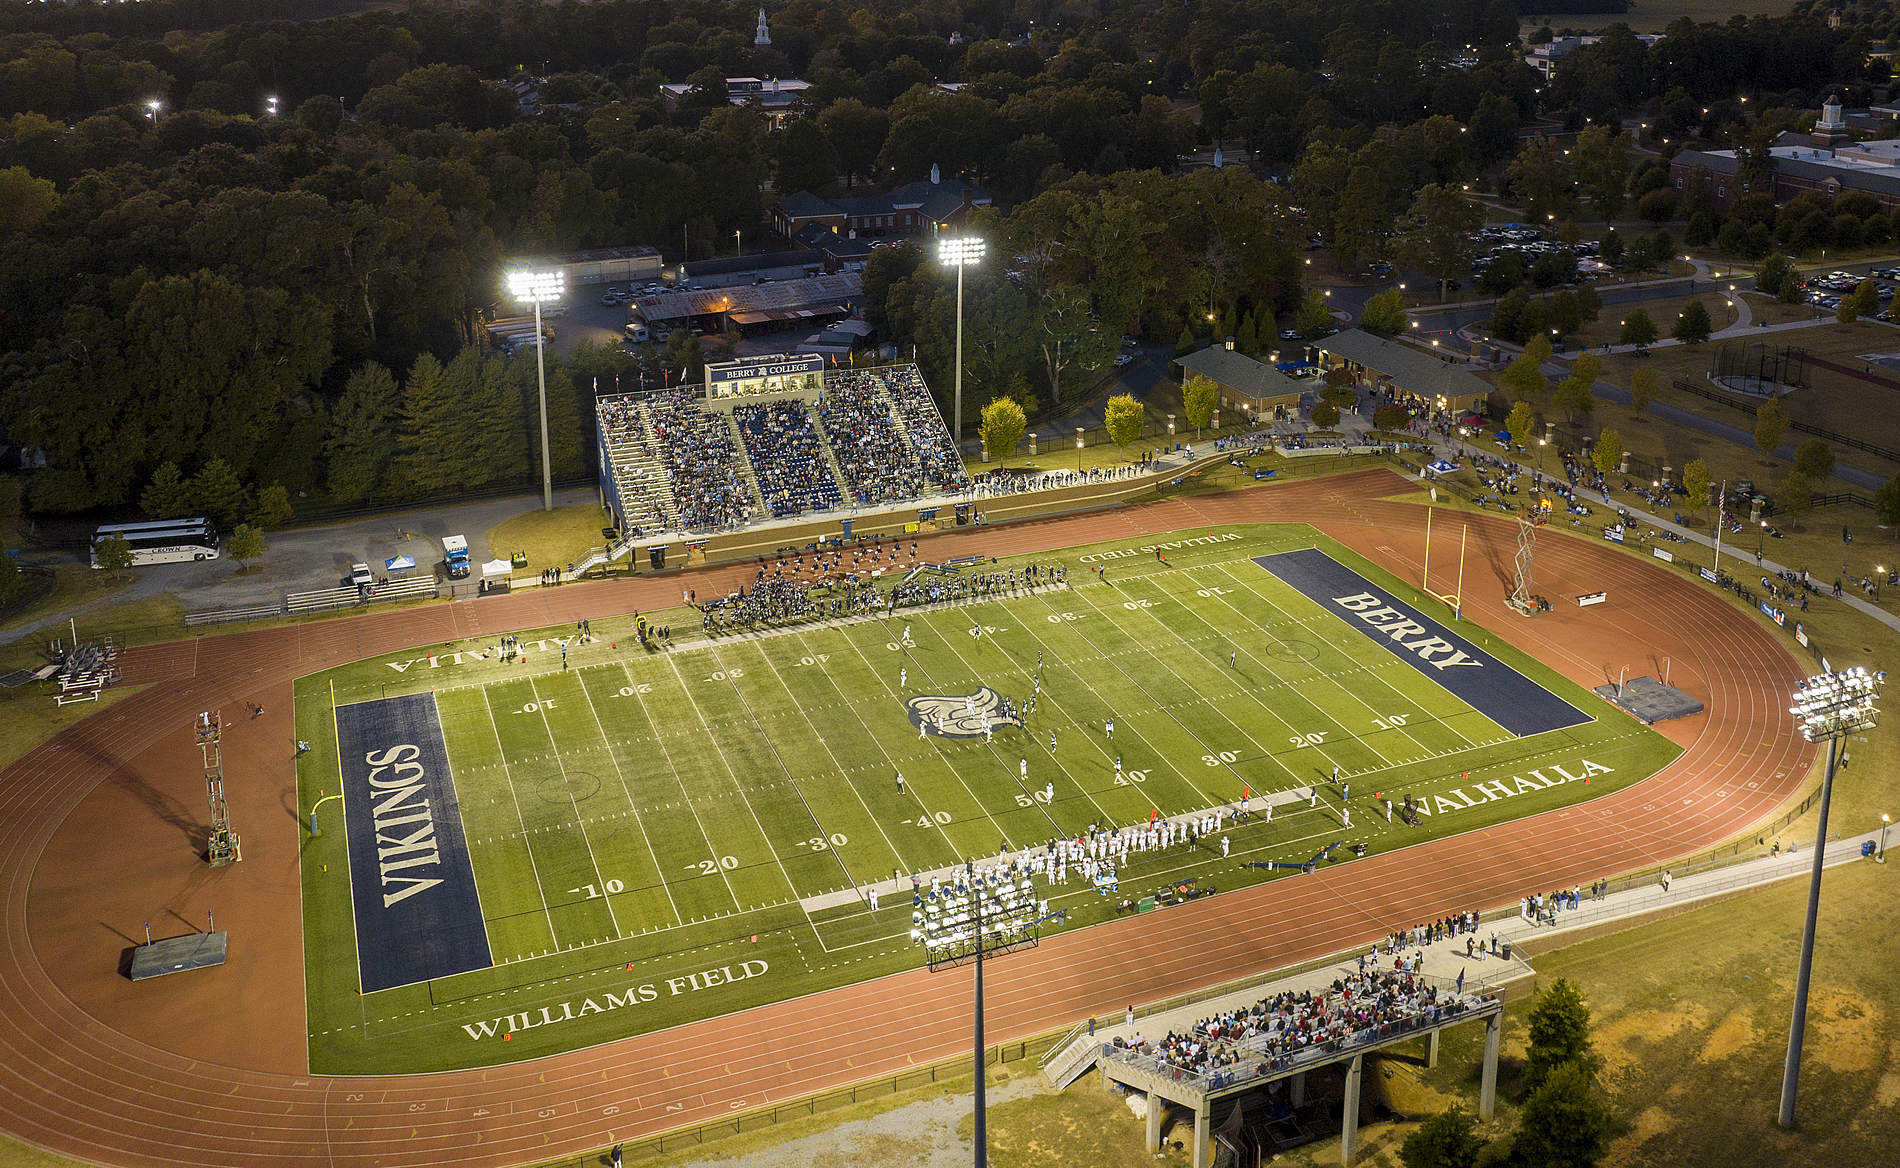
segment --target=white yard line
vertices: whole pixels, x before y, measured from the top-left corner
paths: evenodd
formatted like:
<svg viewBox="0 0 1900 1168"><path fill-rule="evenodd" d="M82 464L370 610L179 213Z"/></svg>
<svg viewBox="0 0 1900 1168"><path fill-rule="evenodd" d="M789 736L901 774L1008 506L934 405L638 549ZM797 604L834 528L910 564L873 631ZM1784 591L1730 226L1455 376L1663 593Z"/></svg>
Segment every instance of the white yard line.
<svg viewBox="0 0 1900 1168"><path fill-rule="evenodd" d="M713 746L760 833L761 840L772 854L773 862L779 869L788 891L794 898L797 894L797 887L772 843L771 838L745 792L736 770L720 745L696 699L692 695L673 653L669 651L662 651L662 656L678 681L682 692L687 698L705 731L706 738ZM731 887L729 877L726 884Z"/></svg>
<svg viewBox="0 0 1900 1168"><path fill-rule="evenodd" d="M506 750L500 740L498 723L495 718L487 687L482 688L484 705L487 710L506 779L517 814L518 825L522 828L524 849L528 855L538 891L550 929L550 938L558 952L561 947L542 882L538 872L538 865L534 857L532 842L526 839L525 817L522 813L517 792L512 780L512 770L508 760Z"/></svg>
<svg viewBox="0 0 1900 1168"><path fill-rule="evenodd" d="M694 818L707 851L715 860L715 867L719 872L726 886L735 910L741 910L741 903L723 866L717 863L717 851L698 811L691 793L687 791L685 785L659 732L658 725L640 694L639 684L623 662L622 669L634 691L635 700L640 703L641 709L647 723L654 731L653 740L666 759L668 773L680 790L683 801ZM659 864L656 854L656 863L663 883L670 883L665 867Z"/></svg>
<svg viewBox="0 0 1900 1168"><path fill-rule="evenodd" d="M606 881L601 872L597 855L591 844L591 839L581 815L568 778L561 752L546 711L546 704L540 697L534 679L529 677L531 691L547 732L552 753L555 758L563 780L563 785L569 795L572 812L583 838L583 843L596 876L596 880L610 917L610 923L616 938L623 936L617 922L617 917L606 889Z"/></svg>
<svg viewBox="0 0 1900 1168"><path fill-rule="evenodd" d="M1375 672L1368 670L1367 675L1381 684L1390 690L1402 700L1409 704L1423 708L1422 704L1408 697L1396 687ZM1247 589L1263 600L1276 611L1287 617L1291 621L1304 627L1304 622L1295 617L1289 612L1276 603L1273 599L1251 588ZM1378 717L1379 715L1373 711L1371 706L1357 693L1332 679L1331 675L1327 674L1323 674L1339 689L1353 698L1373 716ZM1433 719L1444 725L1460 738L1464 740L1468 747L1474 748L1482 744L1475 742L1456 728L1455 726L1451 726L1441 719ZM1449 690L1444 690L1446 694L1462 704L1469 710L1476 712L1485 717L1487 721L1492 721L1480 711L1455 695L1451 694ZM1249 587L1231 572L1226 571L1223 565L1222 574L1235 582L1236 586L1243 587ZM1444 755L1435 755L1428 752L1424 757L1427 758L1444 757ZM1421 749L1425 749L1422 743L1418 743L1416 739L1412 739L1415 745L1419 746ZM1375 749L1375 753L1380 753L1383 758L1383 752L1377 752ZM1411 738L1410 734L1407 732L1406 737ZM1383 665L1389 662L1382 662ZM1403 665L1403 662L1396 662ZM1492 725L1497 725L1493 721ZM1345 624L1342 620L1341 625Z"/></svg>
<svg viewBox="0 0 1900 1168"><path fill-rule="evenodd" d="M676 923L683 921L683 917L673 897L662 865L645 828L642 816L618 760L610 738L600 717L583 678L579 678L581 691L586 699L609 758L615 768L617 778L621 784L634 820L653 863L655 873L674 913ZM622 676L633 682L621 664Z"/></svg>
<svg viewBox="0 0 1900 1168"><path fill-rule="evenodd" d="M1161 712L1190 738L1212 753L1219 753L1166 709L1166 705L1155 698L1142 683L1131 675L1109 654L1104 652L1099 645L1073 622L1063 622L1095 652L1097 660L1109 663L1131 684L1146 697L1155 708ZM1129 732L1135 734L1138 740L1152 751L1157 759L1161 759L1202 799L1204 806L1224 806L1224 802L1217 800L1190 777L1186 771L1173 766L1172 762L1165 759L1165 755L1137 731L1130 727ZM1106 707L1112 710L1114 705L1082 677L1081 673L1071 668L1077 678ZM1051 613L1060 612L1050 605L1046 597L1038 596ZM1079 594L1081 589L1071 588L1070 594ZM1094 609L1094 604L1083 599ZM1235 778L1247 783L1236 774Z"/></svg>

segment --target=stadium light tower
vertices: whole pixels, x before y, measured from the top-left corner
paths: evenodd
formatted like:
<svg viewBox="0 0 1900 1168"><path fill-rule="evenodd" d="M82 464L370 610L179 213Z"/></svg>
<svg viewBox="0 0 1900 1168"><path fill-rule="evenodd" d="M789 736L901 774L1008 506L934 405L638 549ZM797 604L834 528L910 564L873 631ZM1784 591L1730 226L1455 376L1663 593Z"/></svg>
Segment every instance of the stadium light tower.
<svg viewBox="0 0 1900 1168"><path fill-rule="evenodd" d="M1870 673L1862 667L1809 677L1797 690L1790 711L1800 720L1802 736L1809 742L1828 741L1828 754L1822 790L1805 923L1785 1066L1779 1117L1780 1127L1793 1128L1826 839L1829 805L1842 739L1847 735L1874 727L1878 715L1874 702L1886 673Z"/></svg>
<svg viewBox="0 0 1900 1168"><path fill-rule="evenodd" d="M536 342L544 496L544 510L552 511L551 469L548 433L544 351L545 347L541 309L542 303L561 300L564 295L564 272L558 269L543 271L511 271L507 278L510 293L517 302L532 302L535 310Z"/></svg>
<svg viewBox="0 0 1900 1168"><path fill-rule="evenodd" d="M961 388L963 321L963 287L965 267L980 262L984 255L985 243L982 239L959 235L940 239L939 259L942 263L955 267L957 272L957 301L954 388L954 426L953 433L958 453L961 459Z"/></svg>

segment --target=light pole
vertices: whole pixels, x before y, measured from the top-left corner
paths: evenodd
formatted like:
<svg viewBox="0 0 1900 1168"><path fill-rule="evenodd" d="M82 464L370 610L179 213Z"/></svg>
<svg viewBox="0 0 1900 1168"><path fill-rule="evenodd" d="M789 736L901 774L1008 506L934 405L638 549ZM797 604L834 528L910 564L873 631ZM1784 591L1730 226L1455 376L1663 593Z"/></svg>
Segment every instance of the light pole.
<svg viewBox="0 0 1900 1168"><path fill-rule="evenodd" d="M1082 457L1082 453L1084 446L1084 428L1078 427L1076 433L1077 465L1078 476L1081 469Z"/></svg>
<svg viewBox="0 0 1900 1168"><path fill-rule="evenodd" d="M279 116L279 100L275 95L265 97L268 106L267 115L273 119Z"/></svg>
<svg viewBox="0 0 1900 1168"><path fill-rule="evenodd" d="M957 296L954 383L954 413L953 436L960 458L962 448L961 407L962 403L961 386L963 334L963 288L965 267L980 262L984 255L985 243L982 239L958 235L940 239L939 262L955 267L957 272Z"/></svg>
<svg viewBox="0 0 1900 1168"><path fill-rule="evenodd" d="M975 1077L974 1126L975 1168L987 1168L985 1053L983 1004L984 995L983 976L983 895L976 882L973 861L966 861L966 873L975 894L972 898L975 909L975 968L974 1065Z"/></svg>
<svg viewBox="0 0 1900 1168"><path fill-rule="evenodd" d="M157 118L162 106L161 100L154 99L148 101L146 105L148 112L148 117L155 128Z"/></svg>
<svg viewBox="0 0 1900 1168"><path fill-rule="evenodd" d="M1887 813L1883 813L1881 817L1882 824L1876 858L1877 862L1884 863L1885 859L1885 847L1887 832L1892 817Z"/></svg>
<svg viewBox="0 0 1900 1168"><path fill-rule="evenodd" d="M1841 741L1846 735L1874 727L1878 711L1873 704L1886 673L1869 673L1863 666L1853 669L1809 677L1796 691L1790 712L1800 720L1802 736L1809 742L1828 741L1828 753L1821 796L1806 915L1784 1073L1778 1122L1784 1129L1793 1127L1821 885L1832 784L1837 767Z"/></svg>
<svg viewBox="0 0 1900 1168"><path fill-rule="evenodd" d="M544 351L545 341L542 325L541 306L543 302L558 301L564 297L564 272L558 269L545 271L517 271L509 273L507 279L510 293L516 301L534 303L537 361L544 497L544 510L552 511L551 469L548 433Z"/></svg>

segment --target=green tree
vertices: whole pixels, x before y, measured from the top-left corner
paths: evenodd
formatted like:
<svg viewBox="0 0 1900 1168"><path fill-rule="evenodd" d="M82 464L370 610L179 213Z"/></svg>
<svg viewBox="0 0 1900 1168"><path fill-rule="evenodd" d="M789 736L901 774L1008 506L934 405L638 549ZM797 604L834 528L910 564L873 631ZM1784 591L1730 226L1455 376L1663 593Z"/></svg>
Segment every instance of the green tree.
<svg viewBox="0 0 1900 1168"><path fill-rule="evenodd" d="M1586 196L1598 218L1607 221L1615 219L1621 214L1632 166L1629 152L1633 145L1628 135L1614 130L1608 126L1596 126L1579 135L1571 151L1571 157Z"/></svg>
<svg viewBox="0 0 1900 1168"><path fill-rule="evenodd" d="M1354 269L1364 261L1378 258L1384 254L1391 216L1386 207L1386 183L1380 173L1371 166L1354 165L1333 218L1333 230L1330 253L1341 269Z"/></svg>
<svg viewBox="0 0 1900 1168"><path fill-rule="evenodd" d="M1474 1119L1455 1104L1445 1111L1426 1119L1418 1129L1408 1135L1398 1152L1403 1168L1474 1168L1478 1154L1485 1143L1476 1136Z"/></svg>
<svg viewBox="0 0 1900 1168"><path fill-rule="evenodd" d="M1503 381L1513 394L1522 401L1533 399L1543 393L1547 387L1547 380L1538 361L1527 351L1518 357L1508 366L1503 375Z"/></svg>
<svg viewBox="0 0 1900 1168"><path fill-rule="evenodd" d="M1558 141L1540 133L1534 135L1505 170L1505 178L1511 189L1524 205L1526 216L1532 223L1545 224L1574 216L1576 204L1574 175L1565 151Z"/></svg>
<svg viewBox="0 0 1900 1168"><path fill-rule="evenodd" d="M1594 381L1586 380L1574 372L1559 383L1552 399L1553 404L1565 411L1567 420L1574 424L1580 416L1587 416L1594 411L1595 399L1591 387Z"/></svg>
<svg viewBox="0 0 1900 1168"><path fill-rule="evenodd" d="M1580 1063L1570 1062L1555 1066L1540 1086L1533 1090L1520 1115L1519 1129L1513 1145L1513 1158L1528 1168L1594 1168L1607 1147L1605 1134L1612 1116L1608 1105L1592 1096L1589 1071Z"/></svg>
<svg viewBox="0 0 1900 1168"><path fill-rule="evenodd" d="M1187 421L1195 427L1197 433L1206 426L1214 409L1220 400L1219 386L1210 379L1197 375L1189 380L1183 389L1183 409Z"/></svg>
<svg viewBox="0 0 1900 1168"><path fill-rule="evenodd" d="M1568 336L1580 328L1583 321L1582 309L1574 293L1564 289L1547 298L1546 305L1547 318L1552 329L1560 336Z"/></svg>
<svg viewBox="0 0 1900 1168"><path fill-rule="evenodd" d="M1639 367L1632 373L1629 386L1632 409L1638 413L1646 412L1653 400L1657 384L1657 377L1653 369L1646 365Z"/></svg>
<svg viewBox="0 0 1900 1168"><path fill-rule="evenodd" d="M1524 344L1536 330L1538 319L1531 314L1531 298L1521 287L1511 287L1494 303L1491 330L1497 338L1515 344Z"/></svg>
<svg viewBox="0 0 1900 1168"><path fill-rule="evenodd" d="M1371 298L1367 303L1361 315L1360 326L1363 330L1379 337L1390 338L1402 332L1408 327L1409 319L1402 294L1398 288L1394 287Z"/></svg>
<svg viewBox="0 0 1900 1168"><path fill-rule="evenodd" d="M293 516L294 510L289 500L288 490L279 483L262 488L257 494L256 503L249 516L249 523L263 532L276 529Z"/></svg>
<svg viewBox="0 0 1900 1168"><path fill-rule="evenodd" d="M1189 326L1185 322L1177 338L1176 347L1177 356L1185 355L1193 350L1195 343L1195 339Z"/></svg>
<svg viewBox="0 0 1900 1168"><path fill-rule="evenodd" d="M36 177L24 166L0 168L0 238L24 231L31 231L50 218L60 202L55 183L45 178Z"/></svg>
<svg viewBox="0 0 1900 1168"><path fill-rule="evenodd" d="M1124 393L1111 397L1107 403L1105 421L1110 439L1120 448L1125 449L1140 438L1145 424L1145 413L1142 406L1132 395Z"/></svg>
<svg viewBox="0 0 1900 1168"><path fill-rule="evenodd" d="M1297 310L1295 327L1300 334L1308 339L1316 339L1324 335L1332 326L1330 302L1321 289L1309 289Z"/></svg>
<svg viewBox="0 0 1900 1168"><path fill-rule="evenodd" d="M1311 420L1315 426L1321 429L1329 429L1335 426L1340 418L1340 408L1332 402L1323 400L1315 404L1311 409L1310 414Z"/></svg>
<svg viewBox="0 0 1900 1168"><path fill-rule="evenodd" d="M1756 444L1764 454L1773 457L1787 428L1787 420L1782 416L1778 399L1771 398L1758 407L1754 436Z"/></svg>
<svg viewBox="0 0 1900 1168"><path fill-rule="evenodd" d="M149 518L157 520L182 518L192 515L195 508L188 483L184 480L176 463L168 460L160 465L140 497L140 508Z"/></svg>
<svg viewBox="0 0 1900 1168"><path fill-rule="evenodd" d="M1900 474L1892 477L1877 490L1872 499L1874 514L1877 522L1886 527L1900 526Z"/></svg>
<svg viewBox="0 0 1900 1168"><path fill-rule="evenodd" d="M1538 327L1525 343L1524 354L1530 357L1540 365L1551 358L1553 351L1552 338L1544 328Z"/></svg>
<svg viewBox="0 0 1900 1168"><path fill-rule="evenodd" d="M19 569L14 557L6 551L4 545L0 543L0 601L11 597L19 587L20 578Z"/></svg>
<svg viewBox="0 0 1900 1168"><path fill-rule="evenodd" d="M1836 460L1830 446L1824 439L1816 437L1803 441L1796 449L1795 470L1816 483L1824 483L1832 474Z"/></svg>
<svg viewBox="0 0 1900 1168"><path fill-rule="evenodd" d="M1706 341L1712 330L1712 322L1705 306L1699 298L1691 298L1681 312L1671 335L1685 344L1694 345Z"/></svg>
<svg viewBox="0 0 1900 1168"><path fill-rule="evenodd" d="M1654 343L1659 337L1657 327L1645 309L1639 307L1630 310L1622 319L1619 340L1619 344L1646 346Z"/></svg>
<svg viewBox="0 0 1900 1168"><path fill-rule="evenodd" d="M121 534L115 533L110 536L94 544L94 557L99 568L106 570L116 579L133 565L133 552L129 541Z"/></svg>
<svg viewBox="0 0 1900 1168"><path fill-rule="evenodd" d="M1569 980L1560 978L1538 993L1529 1018L1529 1035L1524 1076L1527 1088L1534 1091L1544 1084L1551 1072L1560 1065L1575 1064L1593 1071L1589 1037L1590 1013L1579 987ZM1607 467L1599 455L1607 449L1620 456L1620 437L1615 430L1605 429L1593 454L1598 468L1607 474L1617 464L1614 458Z"/></svg>
<svg viewBox="0 0 1900 1168"><path fill-rule="evenodd" d="M250 514L253 504L250 490L243 485L234 469L223 458L213 458L190 480L188 488L192 500L220 527L228 527Z"/></svg>
<svg viewBox="0 0 1900 1168"><path fill-rule="evenodd" d="M241 569L248 570L248 561L260 558L267 550L263 530L249 523L241 523L233 530L226 541L225 550L227 554L238 561Z"/></svg>
<svg viewBox="0 0 1900 1168"><path fill-rule="evenodd" d="M331 418L331 430L323 445L328 459L327 486L333 501L348 506L370 499L379 488L395 454L397 442L393 423L401 396L395 379L385 367L367 362L350 375Z"/></svg>
<svg viewBox="0 0 1900 1168"><path fill-rule="evenodd" d="M1398 238L1397 259L1402 266L1431 276L1440 286L1441 302L1447 297L1450 281L1469 271L1476 246L1471 236L1483 223L1483 210L1451 185L1429 184L1417 191Z"/></svg>
<svg viewBox="0 0 1900 1168"><path fill-rule="evenodd" d="M1387 403L1379 405L1374 413L1373 420L1375 428L1388 433L1403 431L1410 423L1411 417L1406 408L1395 403Z"/></svg>
<svg viewBox="0 0 1900 1168"><path fill-rule="evenodd" d="M878 156L884 145L890 131L890 115L885 111L868 106L856 97L845 97L833 102L818 115L818 124L830 142L840 165L846 173L848 186L853 185L857 177L872 178Z"/></svg>
<svg viewBox="0 0 1900 1168"><path fill-rule="evenodd" d="M1505 424L1515 444L1527 447L1536 424L1533 412L1528 402L1519 401L1514 404Z"/></svg>
<svg viewBox="0 0 1900 1168"><path fill-rule="evenodd" d="M1810 510L1813 504L1814 481L1797 469L1784 476L1775 495L1775 502L1778 509L1791 517L1798 524L1799 518Z"/></svg>
<svg viewBox="0 0 1900 1168"><path fill-rule="evenodd" d="M404 384L396 433L397 449L389 474L396 492L406 498L426 498L447 494L460 479L452 460L454 451L466 449L473 436L463 431L461 411L448 388L443 368L435 355L425 352L416 359Z"/></svg>
<svg viewBox="0 0 1900 1168"><path fill-rule="evenodd" d="M1026 416L1020 403L1009 397L998 397L987 404L981 411L980 432L984 449L1002 464L1013 454L1026 429Z"/></svg>
<svg viewBox="0 0 1900 1168"><path fill-rule="evenodd" d="M1356 380L1355 374L1347 365L1341 364L1328 369L1323 377L1324 384L1330 389L1338 389L1352 386Z"/></svg>
<svg viewBox="0 0 1900 1168"><path fill-rule="evenodd" d="M1620 433L1615 429L1606 427L1601 432L1597 443L1591 452L1591 461L1601 473L1607 475L1615 472L1620 465L1623 447Z"/></svg>
<svg viewBox="0 0 1900 1168"><path fill-rule="evenodd" d="M1691 460L1683 469L1682 478L1684 492L1691 508L1699 509L1707 505L1710 489L1713 483L1713 476L1707 464L1700 458Z"/></svg>
<svg viewBox="0 0 1900 1168"><path fill-rule="evenodd" d="M1842 323L1850 323L1862 316L1870 316L1878 310L1879 294L1874 280L1870 277L1861 281L1854 292L1842 298L1837 313L1837 320Z"/></svg>
<svg viewBox="0 0 1900 1168"><path fill-rule="evenodd" d="M1255 312L1249 311L1245 316L1236 335L1236 347L1238 351L1250 356L1258 352L1260 347Z"/></svg>
<svg viewBox="0 0 1900 1168"><path fill-rule="evenodd" d="M1798 275L1790 261L1781 252L1773 252L1763 261L1755 277L1757 290L1771 296L1777 296L1786 282L1793 279L1798 279Z"/></svg>

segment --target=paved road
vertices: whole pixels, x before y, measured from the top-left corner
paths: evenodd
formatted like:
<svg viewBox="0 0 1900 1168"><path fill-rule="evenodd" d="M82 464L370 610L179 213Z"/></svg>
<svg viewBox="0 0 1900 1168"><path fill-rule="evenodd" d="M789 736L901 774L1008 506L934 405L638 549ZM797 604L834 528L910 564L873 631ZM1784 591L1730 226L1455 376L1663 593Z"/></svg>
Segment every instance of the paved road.
<svg viewBox="0 0 1900 1168"><path fill-rule="evenodd" d="M536 494L435 507L328 526L291 529L270 534L268 554L246 576L237 576L238 564L230 559L134 568L135 583L88 606L62 611L43 620L0 631L0 644L8 643L94 607L115 605L169 593L177 594L188 611L274 602L285 592L335 587L347 576L350 563L367 562L380 571L385 561L401 554L416 559L419 572L431 571L442 558L441 538L454 533L468 537L472 557L479 563L506 553L488 546L488 531L504 520L539 507L542 499ZM592 487L555 493L556 507L596 502L598 497ZM58 558L76 563L84 553L74 552Z"/></svg>

